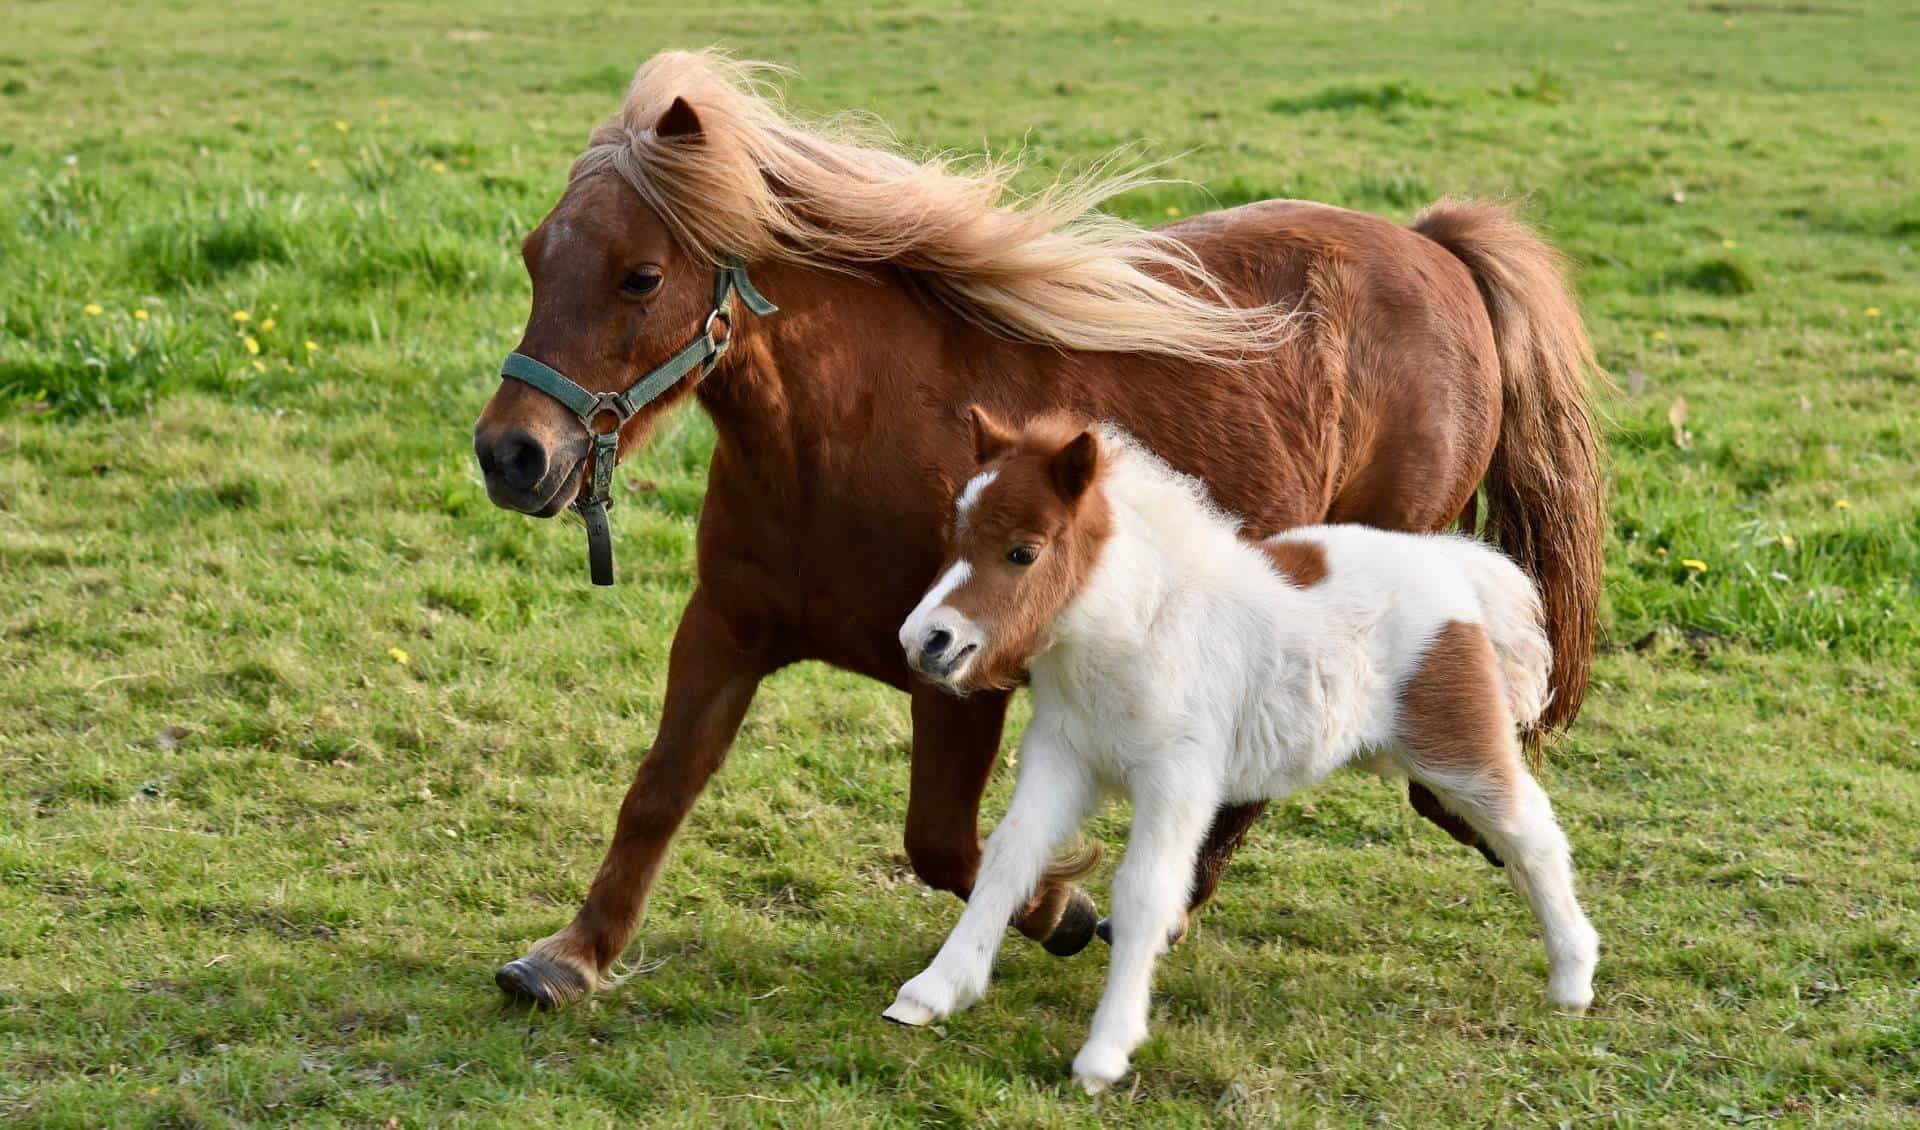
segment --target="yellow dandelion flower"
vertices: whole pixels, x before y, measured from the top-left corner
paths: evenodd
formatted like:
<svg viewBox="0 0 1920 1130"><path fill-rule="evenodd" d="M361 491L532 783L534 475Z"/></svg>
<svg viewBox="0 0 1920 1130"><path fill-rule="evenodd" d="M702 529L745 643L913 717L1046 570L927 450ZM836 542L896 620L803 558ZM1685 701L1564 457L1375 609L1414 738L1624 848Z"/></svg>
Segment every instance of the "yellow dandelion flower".
<svg viewBox="0 0 1920 1130"><path fill-rule="evenodd" d="M258 355L262 349L257 339L250 335L243 336L243 344L247 353L251 355Z"/></svg>
<svg viewBox="0 0 1920 1130"><path fill-rule="evenodd" d="M247 310L241 309L237 309L231 313L232 320L236 323L246 323L252 321L252 315Z"/></svg>
<svg viewBox="0 0 1920 1130"><path fill-rule="evenodd" d="M435 161L431 163L431 170L436 174L440 174L445 175L448 171L448 166L443 162Z"/></svg>
<svg viewBox="0 0 1920 1130"><path fill-rule="evenodd" d="M318 343L309 339L304 342L304 348L310 354L317 352L320 348Z"/></svg>
<svg viewBox="0 0 1920 1130"><path fill-rule="evenodd" d="M272 331L276 325L276 321L270 317L263 320L259 325L260 332L264 333Z"/></svg>
<svg viewBox="0 0 1920 1130"><path fill-rule="evenodd" d="M1182 210L1176 206L1168 206L1165 210L1165 214L1170 217L1177 217L1182 214Z"/></svg>
<svg viewBox="0 0 1920 1130"><path fill-rule="evenodd" d="M261 360L253 360L250 365L256 372L264 374L267 368Z"/></svg>
<svg viewBox="0 0 1920 1130"><path fill-rule="evenodd" d="M322 161L317 158L309 159L308 166L309 170L316 172L320 171L322 167Z"/></svg>
<svg viewBox="0 0 1920 1130"><path fill-rule="evenodd" d="M1708 565L1703 561L1696 559L1681 559L1680 565L1697 574L1702 573L1708 570Z"/></svg>
<svg viewBox="0 0 1920 1130"><path fill-rule="evenodd" d="M346 132L349 128L349 124L343 120L336 120L333 124L335 129L340 132Z"/></svg>
<svg viewBox="0 0 1920 1130"><path fill-rule="evenodd" d="M1656 548L1655 552L1657 556L1664 557L1668 556L1668 549L1663 546Z"/></svg>
<svg viewBox="0 0 1920 1130"><path fill-rule="evenodd" d="M1736 241L1732 239L1722 239L1722 248L1730 250L1735 249L1738 245Z"/></svg>
<svg viewBox="0 0 1920 1130"><path fill-rule="evenodd" d="M84 313L90 316L101 316L104 312L104 308L100 305L96 303L88 303L83 308Z"/></svg>
<svg viewBox="0 0 1920 1130"><path fill-rule="evenodd" d="M1663 330L1656 330L1652 335L1652 340L1659 342L1663 342L1668 340L1669 336L1667 332Z"/></svg>
<svg viewBox="0 0 1920 1130"><path fill-rule="evenodd" d="M1844 511L1851 509L1851 505L1850 500L1844 499L1837 499L1833 504L1835 509Z"/></svg>
<svg viewBox="0 0 1920 1130"><path fill-rule="evenodd" d="M1877 318L1881 316L1881 310L1877 307L1867 307L1864 312L1865 316L1869 318Z"/></svg>
<svg viewBox="0 0 1920 1130"><path fill-rule="evenodd" d="M132 317L137 321L148 321L150 316L148 311L144 309L135 309L132 313Z"/></svg>
<svg viewBox="0 0 1920 1130"><path fill-rule="evenodd" d="M1793 535L1789 534L1782 534L1779 539L1780 545L1784 548L1791 550L1796 546L1797 542Z"/></svg>
<svg viewBox="0 0 1920 1130"><path fill-rule="evenodd" d="M396 646L397 647L390 647L387 652L388 656L396 663L404 666L410 664L410 656L406 651Z"/></svg>

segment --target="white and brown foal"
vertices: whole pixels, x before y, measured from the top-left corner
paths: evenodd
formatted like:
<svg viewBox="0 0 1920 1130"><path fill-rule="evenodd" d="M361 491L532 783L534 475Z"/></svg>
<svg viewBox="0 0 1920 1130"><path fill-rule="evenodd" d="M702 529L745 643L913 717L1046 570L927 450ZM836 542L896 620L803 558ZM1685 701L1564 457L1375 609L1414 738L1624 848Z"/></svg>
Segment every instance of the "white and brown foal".
<svg viewBox="0 0 1920 1130"><path fill-rule="evenodd" d="M900 630L909 663L924 677L957 693L1010 685L1027 670L1034 700L1010 807L988 842L981 870L960 921L930 966L902 988L886 1017L927 1025L980 998L1005 927L1101 794L1126 792L1134 809L1127 850L1113 881L1110 978L1073 1073L1092 1092L1119 1080L1146 1032L1152 963L1183 928L1194 859L1220 805L1284 796L1348 765L1409 776L1427 786L1496 851L1545 933L1551 1001L1576 1013L1588 1006L1599 941L1574 895L1569 846L1522 756L1517 732L1544 710L1551 657L1536 593L1522 572L1493 548L1463 537L1391 533L1357 526L1304 527L1259 544L1239 537L1237 520L1211 507L1202 488L1117 432L1040 421L1016 433L972 408L978 470L957 499L952 559Z"/></svg>

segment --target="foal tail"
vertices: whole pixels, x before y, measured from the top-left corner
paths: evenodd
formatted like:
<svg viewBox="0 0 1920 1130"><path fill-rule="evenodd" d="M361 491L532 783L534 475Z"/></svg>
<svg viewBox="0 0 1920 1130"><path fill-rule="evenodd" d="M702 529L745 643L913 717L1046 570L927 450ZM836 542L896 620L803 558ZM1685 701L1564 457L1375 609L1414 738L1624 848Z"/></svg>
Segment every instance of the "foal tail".
<svg viewBox="0 0 1920 1130"><path fill-rule="evenodd" d="M1536 745L1541 729L1562 729L1576 717L1588 686L1601 584L1605 499L1589 395L1589 375L1604 381L1565 273L1563 257L1502 205L1445 199L1426 208L1411 227L1444 247L1469 267L1491 320L1501 371L1503 421L1485 482L1485 533L1519 563L1540 589L1552 655L1551 697L1536 726L1527 728L1528 747Z"/></svg>

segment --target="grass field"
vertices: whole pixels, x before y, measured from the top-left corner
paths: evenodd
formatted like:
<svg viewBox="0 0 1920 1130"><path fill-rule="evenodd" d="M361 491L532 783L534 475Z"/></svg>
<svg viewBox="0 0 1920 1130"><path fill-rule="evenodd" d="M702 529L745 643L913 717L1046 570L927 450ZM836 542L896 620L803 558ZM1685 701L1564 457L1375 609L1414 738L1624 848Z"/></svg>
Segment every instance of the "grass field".
<svg viewBox="0 0 1920 1130"><path fill-rule="evenodd" d="M1102 3L730 7L389 2L350 19L307 4L9 5L0 62L0 1112L10 1125L1517 1125L1920 1125L1920 544L1920 12L1899 3L1303 4L1223 0L1187 15ZM526 311L515 245L557 195L569 159L648 53L711 42L797 66L792 97L807 110L870 109L916 146L1026 152L1044 173L1135 142L1193 183L1130 196L1118 208L1145 221L1269 195L1306 196L1405 218L1436 194L1527 194L1534 217L1578 260L1591 329L1623 391L1605 401L1615 491L1604 649L1587 712L1547 769L1605 947L1592 1017L1552 1015L1530 919L1496 875L1372 780L1344 780L1270 814L1191 937L1163 963L1153 1037L1120 1093L1088 1101L1066 1083L1105 965L1099 949L1067 962L1010 942L992 995L935 1034L884 1025L878 1013L941 940L958 907L915 883L898 844L906 783L904 698L817 666L786 671L763 688L727 769L687 825L648 914L632 982L568 1013L528 1016L500 1007L490 971L571 915L658 710L667 636L686 592L710 431L685 416L634 466L616 521L627 584L590 590L577 529L491 508L470 459L469 430Z"/></svg>

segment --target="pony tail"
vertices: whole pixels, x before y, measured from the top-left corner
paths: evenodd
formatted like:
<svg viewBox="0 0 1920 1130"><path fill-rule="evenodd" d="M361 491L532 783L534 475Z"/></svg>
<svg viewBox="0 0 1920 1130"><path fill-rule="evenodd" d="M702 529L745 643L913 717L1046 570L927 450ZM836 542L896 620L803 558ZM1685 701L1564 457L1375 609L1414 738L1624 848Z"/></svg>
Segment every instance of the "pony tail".
<svg viewBox="0 0 1920 1130"><path fill-rule="evenodd" d="M1551 695L1537 725L1548 730L1564 729L1577 716L1588 685L1602 578L1606 496L1589 396L1589 378L1604 381L1559 254L1501 204L1443 199L1424 210L1411 226L1458 257L1472 273L1491 319L1501 372L1503 420L1485 484L1487 536L1512 556L1539 587L1552 651ZM1537 747L1539 729L1528 727L1529 751Z"/></svg>

